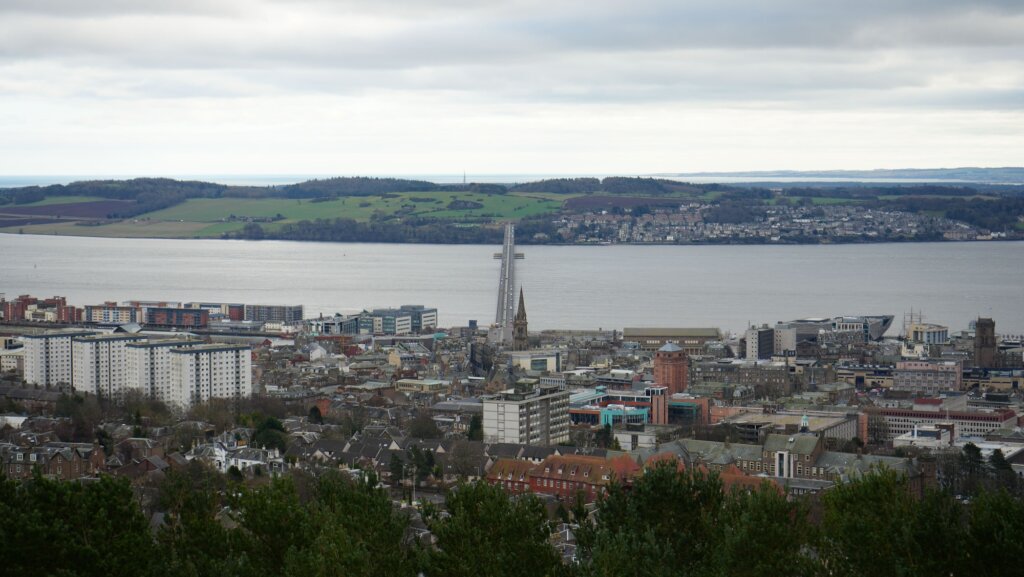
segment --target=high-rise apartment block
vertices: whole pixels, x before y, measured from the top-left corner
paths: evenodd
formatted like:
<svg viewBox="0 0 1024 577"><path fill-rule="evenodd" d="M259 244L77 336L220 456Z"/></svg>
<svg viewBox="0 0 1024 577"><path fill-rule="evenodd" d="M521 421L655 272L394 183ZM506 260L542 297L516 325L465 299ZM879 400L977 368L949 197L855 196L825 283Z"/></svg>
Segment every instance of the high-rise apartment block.
<svg viewBox="0 0 1024 577"><path fill-rule="evenodd" d="M48 386L70 386L74 391L119 401L132 390L183 409L212 398L236 399L250 396L252 392L251 364L251 347L247 345L205 344L200 341L184 339L147 340L138 335L116 334L99 334L89 331L71 331L23 336L25 376L27 383Z"/></svg>
<svg viewBox="0 0 1024 577"><path fill-rule="evenodd" d="M74 338L94 335L93 331L67 331L38 334L27 334L21 336L25 348L24 368L25 372L24 377L27 384L49 387L68 386L72 385L73 361L73 349L72 342Z"/></svg>
<svg viewBox="0 0 1024 577"><path fill-rule="evenodd" d="M144 340L142 336L121 334L99 334L72 338L73 363L72 378L71 383L75 391L92 394L109 399L120 399L128 389L134 389L138 386L128 378L127 363L128 352L127 345Z"/></svg>
<svg viewBox="0 0 1024 577"><path fill-rule="evenodd" d="M165 339L129 343L126 347L127 351L127 365L126 370L127 378L144 396L163 400L170 403L181 396L175 391L179 388L177 382L173 379L171 350L189 348L202 344L202 341L185 339Z"/></svg>
<svg viewBox="0 0 1024 577"><path fill-rule="evenodd" d="M231 345L212 344L185 348L171 349L172 398L167 401L184 408L215 398L224 399L238 399L251 396L252 391L251 378L251 348L246 345Z"/></svg>

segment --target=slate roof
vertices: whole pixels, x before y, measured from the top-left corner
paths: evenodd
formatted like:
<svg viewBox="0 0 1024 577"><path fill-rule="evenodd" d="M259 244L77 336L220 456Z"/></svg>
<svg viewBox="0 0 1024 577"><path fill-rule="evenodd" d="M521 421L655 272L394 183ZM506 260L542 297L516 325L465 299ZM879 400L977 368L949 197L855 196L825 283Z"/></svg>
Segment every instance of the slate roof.
<svg viewBox="0 0 1024 577"><path fill-rule="evenodd" d="M786 451L795 454L804 455L808 455L813 453L817 447L819 440L818 436L802 434L789 435L771 434L766 437L764 446L764 450L769 452Z"/></svg>

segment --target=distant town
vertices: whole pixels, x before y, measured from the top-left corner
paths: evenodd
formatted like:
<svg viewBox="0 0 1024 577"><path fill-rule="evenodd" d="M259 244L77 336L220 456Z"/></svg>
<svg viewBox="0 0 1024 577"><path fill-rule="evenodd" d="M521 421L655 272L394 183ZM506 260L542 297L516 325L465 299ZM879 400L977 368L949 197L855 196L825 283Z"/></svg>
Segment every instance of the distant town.
<svg viewBox="0 0 1024 577"><path fill-rule="evenodd" d="M215 183L152 178L75 182L71 184L0 189L0 233L117 237L268 239L310 241L467 244L496 244L501 240L504 223L514 221L521 230L519 244L791 244L932 241L1018 240L1024 237L1024 185L977 183L803 183L697 184L662 178L561 178L522 183L446 184L391 178L344 177L277 186L228 186Z"/></svg>

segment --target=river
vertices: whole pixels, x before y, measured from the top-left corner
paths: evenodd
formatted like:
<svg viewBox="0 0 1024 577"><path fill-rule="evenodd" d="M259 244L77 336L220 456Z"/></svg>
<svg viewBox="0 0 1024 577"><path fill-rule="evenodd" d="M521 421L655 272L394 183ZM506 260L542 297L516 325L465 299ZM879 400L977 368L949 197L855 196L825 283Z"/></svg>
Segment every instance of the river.
<svg viewBox="0 0 1024 577"><path fill-rule="evenodd" d="M892 313L897 333L904 312L922 310L926 321L948 325L953 332L964 329L977 316L993 316L998 334L1024 334L1024 242L974 242L780 246L521 246L526 258L517 262L517 278L524 288L530 328L620 329L627 326L712 326L738 332L751 323L770 323L804 317ZM0 290L10 298L19 294L66 296L74 305L97 304L107 300L153 300L304 304L307 316L419 303L438 308L441 326L455 326L474 318L485 325L494 320L499 263L491 257L500 246L331 243L264 241L125 239L0 234Z"/></svg>

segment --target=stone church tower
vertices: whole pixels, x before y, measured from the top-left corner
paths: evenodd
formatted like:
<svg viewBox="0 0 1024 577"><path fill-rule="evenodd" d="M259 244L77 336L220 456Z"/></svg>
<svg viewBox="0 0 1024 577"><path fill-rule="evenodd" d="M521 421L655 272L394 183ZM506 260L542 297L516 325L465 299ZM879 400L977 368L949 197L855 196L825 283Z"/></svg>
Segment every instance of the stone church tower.
<svg viewBox="0 0 1024 577"><path fill-rule="evenodd" d="M519 297L518 309L513 322L513 350L520 351L529 349L527 316L525 306L524 296L522 286Z"/></svg>

